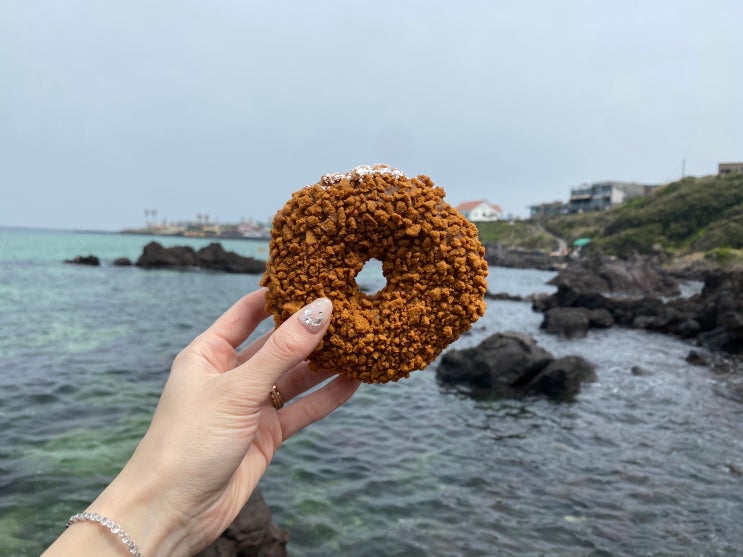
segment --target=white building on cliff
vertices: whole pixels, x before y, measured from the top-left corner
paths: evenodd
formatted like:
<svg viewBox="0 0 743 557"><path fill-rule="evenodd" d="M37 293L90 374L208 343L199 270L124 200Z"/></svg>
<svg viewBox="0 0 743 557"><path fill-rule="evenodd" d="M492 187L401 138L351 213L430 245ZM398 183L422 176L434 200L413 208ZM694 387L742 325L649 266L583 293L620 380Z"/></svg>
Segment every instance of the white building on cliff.
<svg viewBox="0 0 743 557"><path fill-rule="evenodd" d="M502 219L502 211L500 206L488 203L486 200L476 200L462 203L455 208L466 218L472 222L479 222L496 221Z"/></svg>

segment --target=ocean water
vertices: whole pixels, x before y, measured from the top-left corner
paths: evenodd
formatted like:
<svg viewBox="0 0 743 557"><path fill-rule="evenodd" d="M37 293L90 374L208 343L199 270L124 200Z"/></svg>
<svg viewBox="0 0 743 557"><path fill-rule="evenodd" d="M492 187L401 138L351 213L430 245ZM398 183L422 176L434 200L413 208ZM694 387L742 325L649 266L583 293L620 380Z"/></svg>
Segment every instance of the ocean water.
<svg viewBox="0 0 743 557"><path fill-rule="evenodd" d="M526 303L495 301L458 347L475 345L492 332L510 330L529 333L556 355L580 354L597 364L598 382L585 387L573 403L555 403L536 398L513 401L473 399L457 389L438 385L432 367L395 384L362 387L349 403L325 420L298 434L281 448L261 485L277 524L290 532L289 555L308 556L738 556L743 553L743 402L709 370L688 365L684 359L691 347L675 338L624 329L593 332L585 339L568 341L539 332L540 317ZM127 459L147 425L174 355L236 299L257 287L259 277L195 271L153 271L112 267L111 260L122 255L135 260L150 237L103 234L0 229L0 555L36 556L62 529L68 517L86 506ZM491 268L490 291L523 294L548 291L549 272ZM265 259L265 243L235 240L224 245L239 253ZM384 284L378 266L369 265L357 282L374 291ZM102 267L63 265L62 260L91 253L102 257ZM641 377L630 373L635 364L648 371ZM161 239L166 244L184 244L184 239Z"/></svg>

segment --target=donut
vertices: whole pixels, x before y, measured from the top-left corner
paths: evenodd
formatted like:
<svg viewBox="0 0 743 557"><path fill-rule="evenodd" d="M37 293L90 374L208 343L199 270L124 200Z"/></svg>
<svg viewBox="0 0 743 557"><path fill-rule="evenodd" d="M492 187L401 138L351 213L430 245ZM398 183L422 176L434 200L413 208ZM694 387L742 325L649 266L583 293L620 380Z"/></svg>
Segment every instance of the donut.
<svg viewBox="0 0 743 557"><path fill-rule="evenodd" d="M266 308L278 326L306 304L319 297L328 297L333 303L333 314L327 332L308 360L311 370L330 369L368 383L385 383L409 376L410 372L424 368L484 314L488 267L476 227L444 200L445 192L424 175L409 179L400 171L386 165L358 166L346 174L326 174L316 183L297 190L273 219L268 260L260 285L267 287ZM369 294L360 290L355 278L370 259L380 260L386 284L378 293Z"/></svg>

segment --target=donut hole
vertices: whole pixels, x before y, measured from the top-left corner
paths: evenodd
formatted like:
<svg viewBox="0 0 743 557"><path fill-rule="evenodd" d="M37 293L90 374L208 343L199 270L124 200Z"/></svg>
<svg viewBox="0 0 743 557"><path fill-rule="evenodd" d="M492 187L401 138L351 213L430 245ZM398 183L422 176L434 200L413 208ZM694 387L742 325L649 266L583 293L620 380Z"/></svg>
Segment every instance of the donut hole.
<svg viewBox="0 0 743 557"><path fill-rule="evenodd" d="M383 272L383 266L381 261L372 257L366 261L362 268L357 274L354 280L359 291L370 297L374 297L386 287L387 282Z"/></svg>

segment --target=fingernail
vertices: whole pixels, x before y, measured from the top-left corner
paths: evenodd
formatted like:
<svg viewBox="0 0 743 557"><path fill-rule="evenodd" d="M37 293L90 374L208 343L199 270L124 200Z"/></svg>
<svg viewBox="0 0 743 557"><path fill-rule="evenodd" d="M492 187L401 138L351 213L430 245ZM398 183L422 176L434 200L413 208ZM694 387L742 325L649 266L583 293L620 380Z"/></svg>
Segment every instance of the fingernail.
<svg viewBox="0 0 743 557"><path fill-rule="evenodd" d="M330 318L332 311L332 302L327 298L320 298L304 307L300 312L298 317L301 324L311 333L315 333L321 329Z"/></svg>

